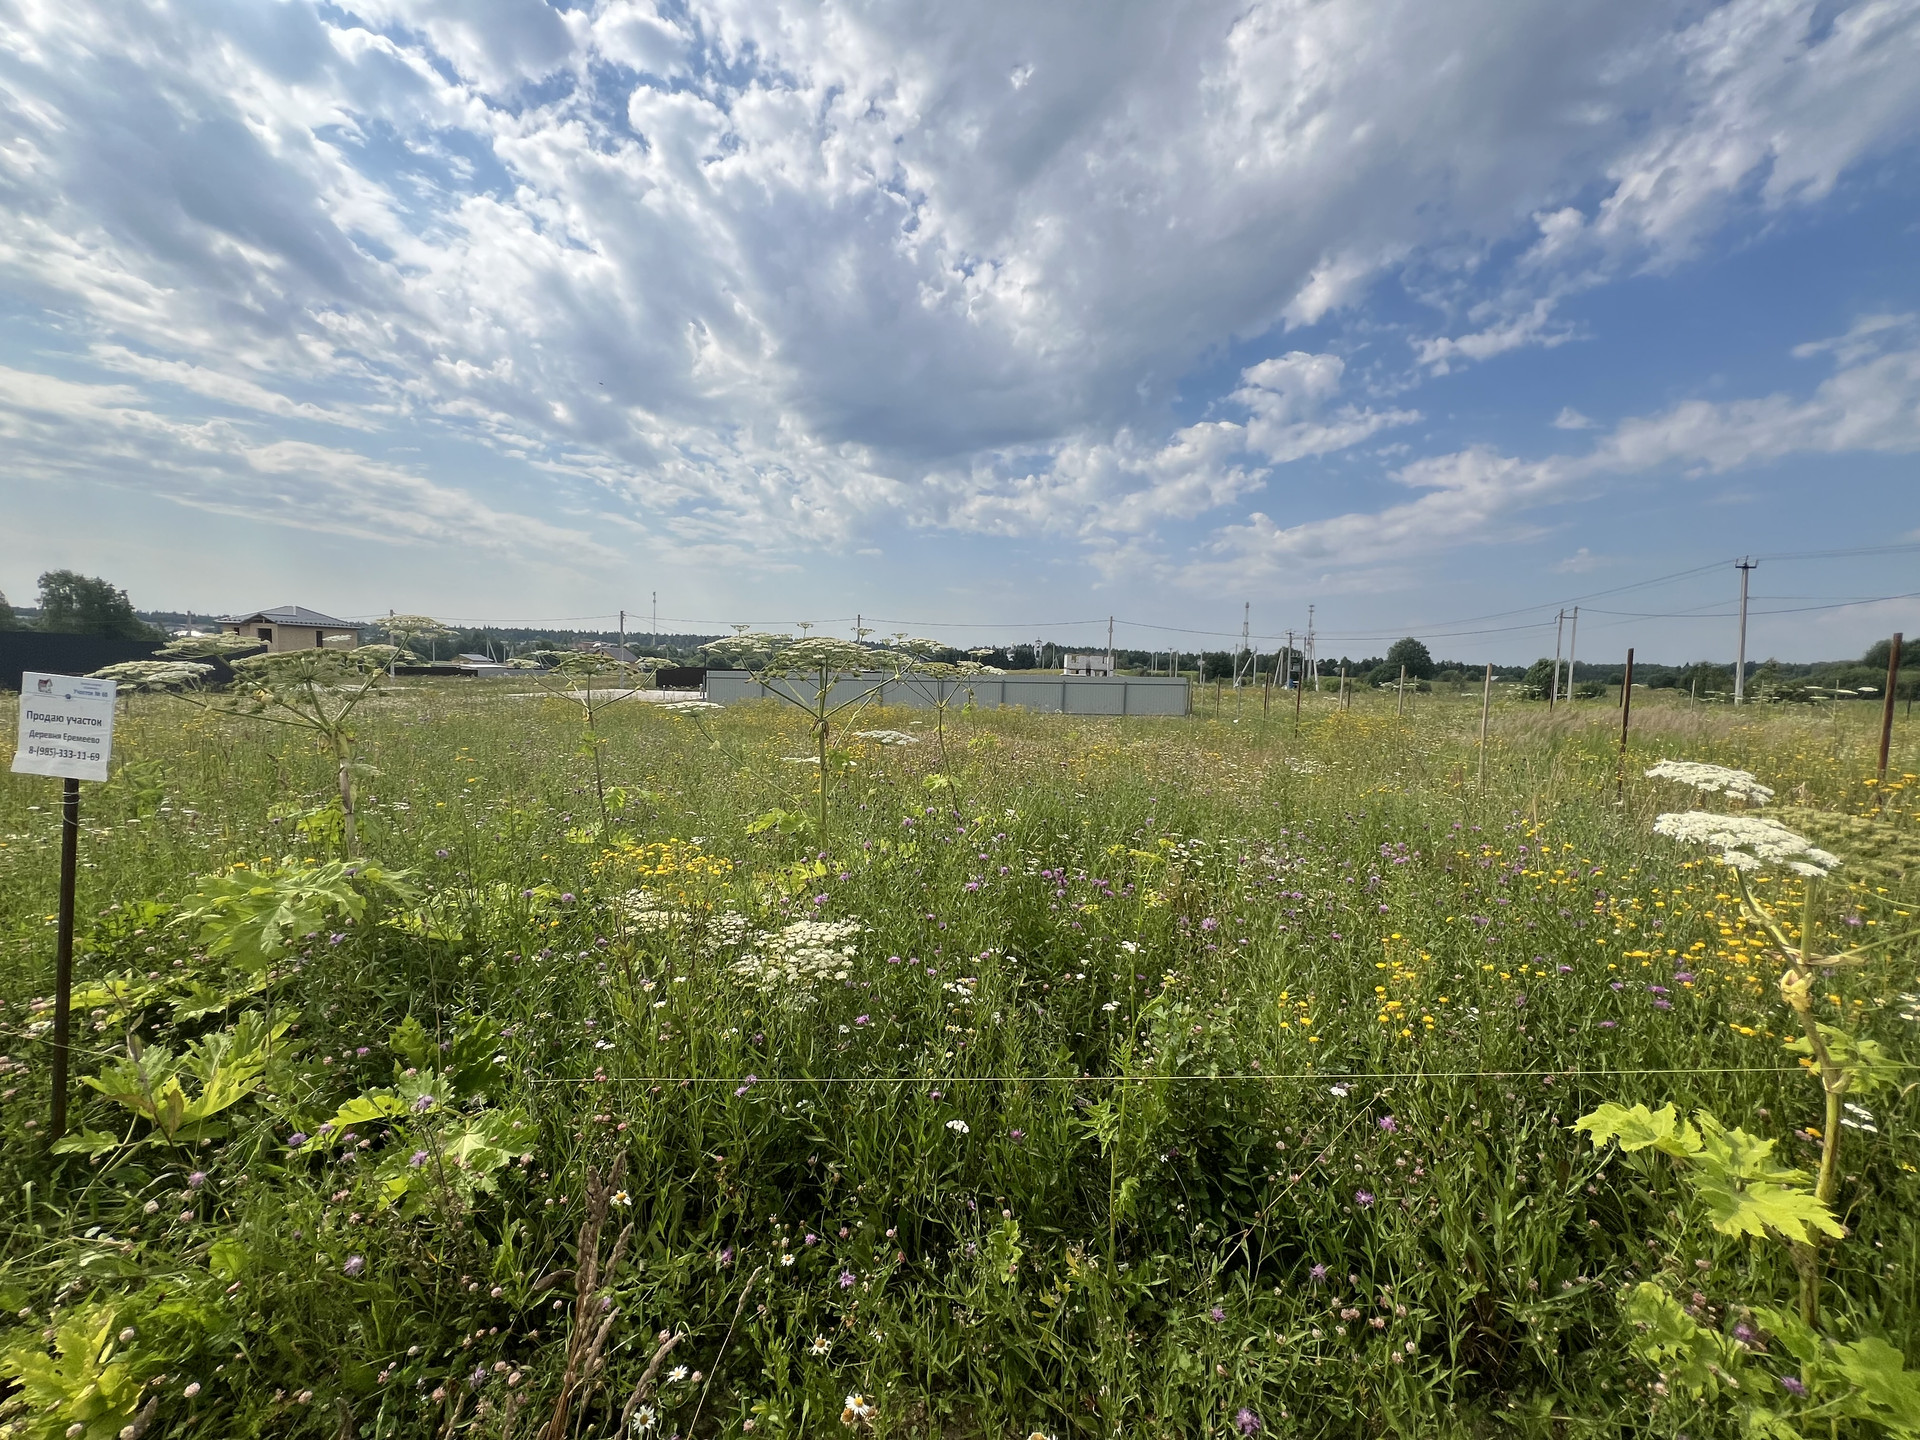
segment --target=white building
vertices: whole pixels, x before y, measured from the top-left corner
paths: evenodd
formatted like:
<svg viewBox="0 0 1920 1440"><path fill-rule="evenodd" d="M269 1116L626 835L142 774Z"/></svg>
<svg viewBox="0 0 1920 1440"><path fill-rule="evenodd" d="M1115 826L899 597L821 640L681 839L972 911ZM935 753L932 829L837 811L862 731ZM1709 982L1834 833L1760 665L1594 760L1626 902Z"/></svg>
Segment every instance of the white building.
<svg viewBox="0 0 1920 1440"><path fill-rule="evenodd" d="M1110 654L1103 652L1093 654L1067 653L1063 655L1063 673L1070 676L1111 677L1114 672L1113 659Z"/></svg>

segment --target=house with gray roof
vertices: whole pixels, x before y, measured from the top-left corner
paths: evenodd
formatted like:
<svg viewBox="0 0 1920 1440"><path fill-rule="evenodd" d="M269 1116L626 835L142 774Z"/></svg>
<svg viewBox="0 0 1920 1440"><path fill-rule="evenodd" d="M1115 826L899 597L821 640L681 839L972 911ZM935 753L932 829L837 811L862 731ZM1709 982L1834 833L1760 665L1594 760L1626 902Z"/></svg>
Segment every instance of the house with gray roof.
<svg viewBox="0 0 1920 1440"><path fill-rule="evenodd" d="M360 643L360 627L301 606L288 605L242 615L222 617L218 622L225 633L239 635L265 644L271 652L280 652L314 648L351 649Z"/></svg>

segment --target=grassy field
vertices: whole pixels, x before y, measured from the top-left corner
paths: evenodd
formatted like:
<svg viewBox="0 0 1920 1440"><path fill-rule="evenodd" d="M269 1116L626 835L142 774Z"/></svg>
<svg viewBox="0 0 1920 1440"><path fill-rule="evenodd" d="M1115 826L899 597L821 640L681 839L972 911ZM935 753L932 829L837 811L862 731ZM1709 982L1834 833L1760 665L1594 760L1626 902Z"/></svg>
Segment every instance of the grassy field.
<svg viewBox="0 0 1920 1440"><path fill-rule="evenodd" d="M333 759L298 734L145 696L120 723L114 781L84 788L76 1044L75 1143L45 1149L59 782L0 780L0 1371L15 1390L0 1436L882 1435L1005 1436L1918 1434L1920 1390L1861 1341L1920 1354L1920 1145L1903 1090L1860 1082L1840 1158L1819 1339L1790 1334L1797 1258L1775 1235L1723 1234L1683 1155L1598 1149L1572 1122L1605 1101L1703 1110L1776 1144L1775 1168L1818 1164L1823 1095L1785 1043L1800 1032L1776 985L1783 964L1714 854L1654 836L1652 818L1696 799L1640 772L1667 756L1745 767L1780 793L1769 808L1846 859L1811 908L1820 936L1892 935L1920 893L1916 732L1903 720L1887 797L1872 785L1878 707L1747 709L1640 701L1622 788L1613 705L1501 703L1480 784L1477 697L1307 699L1303 721L1235 697L1179 722L900 711L860 718L921 743L847 740L831 759L831 830L812 829L813 746L796 712L759 706L693 715L616 705L596 725L608 820L578 710L562 701L424 683L375 700L357 723L362 869L340 869ZM1911 1054L1920 949L1906 943L1822 975L1817 1001L1882 1079ZM1645 1281L1691 1324L1664 1361L1624 1307ZM1769 870L1755 893L1798 919L1802 881Z"/></svg>

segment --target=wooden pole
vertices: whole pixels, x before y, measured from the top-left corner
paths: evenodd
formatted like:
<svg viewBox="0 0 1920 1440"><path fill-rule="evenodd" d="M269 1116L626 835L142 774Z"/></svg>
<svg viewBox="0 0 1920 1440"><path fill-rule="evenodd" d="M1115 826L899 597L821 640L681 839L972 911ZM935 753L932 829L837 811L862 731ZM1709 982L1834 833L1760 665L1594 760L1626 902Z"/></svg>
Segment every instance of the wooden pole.
<svg viewBox="0 0 1920 1440"><path fill-rule="evenodd" d="M1304 672L1297 679L1295 685L1295 703L1294 732L1297 737L1301 721L1301 707L1304 688Z"/></svg>
<svg viewBox="0 0 1920 1440"><path fill-rule="evenodd" d="M1403 715L1404 709L1406 668L1404 664L1400 668L1400 672L1397 687L1396 717Z"/></svg>
<svg viewBox="0 0 1920 1440"><path fill-rule="evenodd" d="M1888 672L1883 707L1883 716L1878 758L1878 781L1881 788L1880 802L1884 804L1884 789L1887 777L1895 703L1895 694L1901 662L1903 634L1897 631L1891 638Z"/></svg>
<svg viewBox="0 0 1920 1440"><path fill-rule="evenodd" d="M1631 688L1633 681L1634 649L1630 647L1627 653L1622 686L1622 717L1619 764L1616 790L1617 798L1623 798L1631 706Z"/></svg>
<svg viewBox="0 0 1920 1440"><path fill-rule="evenodd" d="M69 777L64 780L61 844L61 872L58 904L55 997L52 1055L52 1094L49 1143L62 1139L67 1127L73 943L79 821L79 780Z"/></svg>
<svg viewBox="0 0 1920 1440"><path fill-rule="evenodd" d="M1491 662L1486 665L1483 683L1483 698L1479 737L1479 769L1478 784L1483 790L1485 774L1490 710Z"/></svg>
<svg viewBox="0 0 1920 1440"><path fill-rule="evenodd" d="M1348 683L1347 668L1343 663L1340 673L1339 707L1343 711L1348 710L1350 701Z"/></svg>

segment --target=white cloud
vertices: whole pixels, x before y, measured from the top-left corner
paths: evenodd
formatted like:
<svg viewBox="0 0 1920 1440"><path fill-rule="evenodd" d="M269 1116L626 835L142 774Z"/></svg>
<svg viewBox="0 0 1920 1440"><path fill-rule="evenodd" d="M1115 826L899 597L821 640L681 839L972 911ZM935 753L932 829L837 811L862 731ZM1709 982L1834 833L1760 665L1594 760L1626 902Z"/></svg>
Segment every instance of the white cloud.
<svg viewBox="0 0 1920 1440"><path fill-rule="evenodd" d="M1563 407L1550 423L1556 428L1566 430L1581 430L1595 428L1598 422L1571 407Z"/></svg>
<svg viewBox="0 0 1920 1440"><path fill-rule="evenodd" d="M1726 402L1685 401L1657 414L1623 420L1586 452L1525 461L1482 446L1417 460L1396 471L1393 479L1424 494L1376 512L1353 512L1283 527L1261 512L1216 531L1208 555L1189 572L1195 577L1214 577L1225 565L1251 565L1269 572L1303 559L1360 569L1396 557L1436 554L1458 546L1494 544L1537 533L1540 521L1528 517L1551 504L1595 493L1615 478L1677 468L1689 474L1717 474L1798 454L1920 453L1920 347L1872 355L1829 376L1804 400L1781 394ZM1856 338L1820 343L1795 353L1865 355ZM1558 568L1575 570L1592 559L1584 549ZM1892 327L1876 326L1871 334L1898 333Z"/></svg>
<svg viewBox="0 0 1920 1440"><path fill-rule="evenodd" d="M187 421L162 413L134 386L84 384L0 366L0 433L16 483L84 476L148 493L190 508L254 519L269 526L318 531L388 544L455 544L483 550L608 559L613 556L588 534L481 504L469 494L356 452L294 440L259 440L227 420Z"/></svg>
<svg viewBox="0 0 1920 1440"><path fill-rule="evenodd" d="M1280 463L1348 448L1385 428L1413 423L1421 418L1418 411L1370 411L1349 404L1331 410L1331 401L1339 392L1345 364L1338 356L1295 351L1259 363L1242 371L1242 385L1229 397L1252 412L1246 430L1246 447Z"/></svg>
<svg viewBox="0 0 1920 1440"><path fill-rule="evenodd" d="M0 275L17 303L68 316L96 363L263 417L380 430L398 414L476 439L549 481L563 505L644 517L652 529L740 555L839 544L885 518L960 529L1053 528L1093 547L1245 500L1283 464L1341 450L1419 413L1336 396L1341 361L1300 351L1252 366L1229 394L1196 397L1247 415L1183 426L1175 408L1196 369L1280 329L1345 323L1382 275L1454 254L1444 334L1418 342L1415 363L1432 372L1567 337L1554 304L1609 273L1687 255L1730 216L1818 201L1844 173L1915 134L1917 0L1734 0L1701 13L1650 0L1595 7L1216 0L1086 15L1011 3L856 9L727 0L678 7L606 0L563 12L537 0L349 0L342 6L161 0L135 8L20 6L0 66ZM1673 414L1614 445L1694 445L1739 464L1738 424L1817 424L1758 401L1709 444L1710 416ZM1461 524L1521 472L1427 487L1414 523ZM477 482L439 474L428 483L461 495Z"/></svg>
<svg viewBox="0 0 1920 1440"><path fill-rule="evenodd" d="M1593 555L1587 547L1580 547L1574 554L1559 561L1553 568L1556 573L1579 574L1589 573L1611 563L1610 557Z"/></svg>

